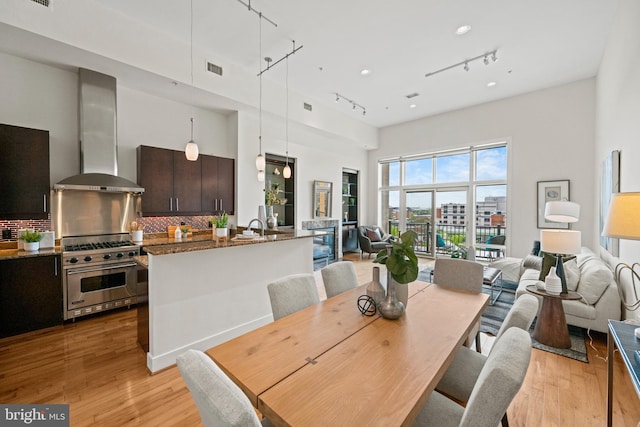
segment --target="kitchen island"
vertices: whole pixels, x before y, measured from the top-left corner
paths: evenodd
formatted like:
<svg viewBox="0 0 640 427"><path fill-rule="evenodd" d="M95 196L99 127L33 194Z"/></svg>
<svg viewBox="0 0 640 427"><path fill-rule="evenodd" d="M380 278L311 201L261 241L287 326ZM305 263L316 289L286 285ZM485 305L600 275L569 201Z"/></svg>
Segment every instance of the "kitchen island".
<svg viewBox="0 0 640 427"><path fill-rule="evenodd" d="M231 238L225 245L213 241L210 232L180 240L165 237L145 239L142 249L147 253L149 329L149 350L147 354L147 367L153 373L172 365L180 354L191 348L205 350L268 323L273 320L267 288L267 284L288 274L313 273L312 238L326 233L306 230L288 230L255 239Z"/></svg>

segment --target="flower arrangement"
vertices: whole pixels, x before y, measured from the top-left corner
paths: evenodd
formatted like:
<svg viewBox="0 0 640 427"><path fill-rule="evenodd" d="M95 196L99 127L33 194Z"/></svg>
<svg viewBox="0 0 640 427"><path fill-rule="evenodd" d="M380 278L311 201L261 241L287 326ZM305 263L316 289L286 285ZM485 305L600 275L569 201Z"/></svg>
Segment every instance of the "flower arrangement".
<svg viewBox="0 0 640 427"><path fill-rule="evenodd" d="M279 184L272 184L269 190L264 189L265 193L265 203L267 206L278 205L282 205L286 204L287 200L286 198L279 198L277 194L285 192L279 188Z"/></svg>

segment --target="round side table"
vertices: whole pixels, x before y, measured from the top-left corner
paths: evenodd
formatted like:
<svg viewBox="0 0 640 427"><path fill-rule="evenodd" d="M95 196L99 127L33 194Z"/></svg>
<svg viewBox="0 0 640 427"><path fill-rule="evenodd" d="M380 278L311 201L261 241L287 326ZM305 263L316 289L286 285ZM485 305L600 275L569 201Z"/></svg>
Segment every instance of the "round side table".
<svg viewBox="0 0 640 427"><path fill-rule="evenodd" d="M525 289L529 292L543 297L542 306L535 327L533 336L539 343L553 347L560 348L571 348L571 343L562 302L564 300L578 300L582 298L578 293L570 291L566 294L553 295L548 293L544 290L540 290L534 285L528 285Z"/></svg>

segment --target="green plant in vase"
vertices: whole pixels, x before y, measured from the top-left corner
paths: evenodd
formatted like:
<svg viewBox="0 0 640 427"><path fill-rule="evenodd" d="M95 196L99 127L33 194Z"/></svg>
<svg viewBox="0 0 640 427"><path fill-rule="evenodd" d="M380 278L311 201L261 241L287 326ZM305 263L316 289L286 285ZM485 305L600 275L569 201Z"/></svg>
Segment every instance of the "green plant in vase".
<svg viewBox="0 0 640 427"><path fill-rule="evenodd" d="M391 248L387 248L379 251L373 263L385 264L392 277L397 283L406 284L416 280L418 275L418 260L413 248L418 237L416 232L412 230L408 230L402 234L398 240L390 241Z"/></svg>
<svg viewBox="0 0 640 427"><path fill-rule="evenodd" d="M44 235L38 231L36 230L33 231L27 230L23 232L23 234L18 239L22 240L27 243L34 243L39 242L43 239Z"/></svg>

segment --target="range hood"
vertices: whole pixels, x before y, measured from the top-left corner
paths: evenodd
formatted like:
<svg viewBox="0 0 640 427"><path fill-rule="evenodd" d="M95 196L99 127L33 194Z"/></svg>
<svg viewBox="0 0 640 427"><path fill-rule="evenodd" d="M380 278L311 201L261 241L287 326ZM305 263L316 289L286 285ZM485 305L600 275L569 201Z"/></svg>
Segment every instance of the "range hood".
<svg viewBox="0 0 640 427"><path fill-rule="evenodd" d="M118 176L117 151L116 78L86 69L79 68L79 107L80 137L80 174L66 178L53 186L54 190L71 190L144 193L144 189L137 184L124 178Z"/></svg>

